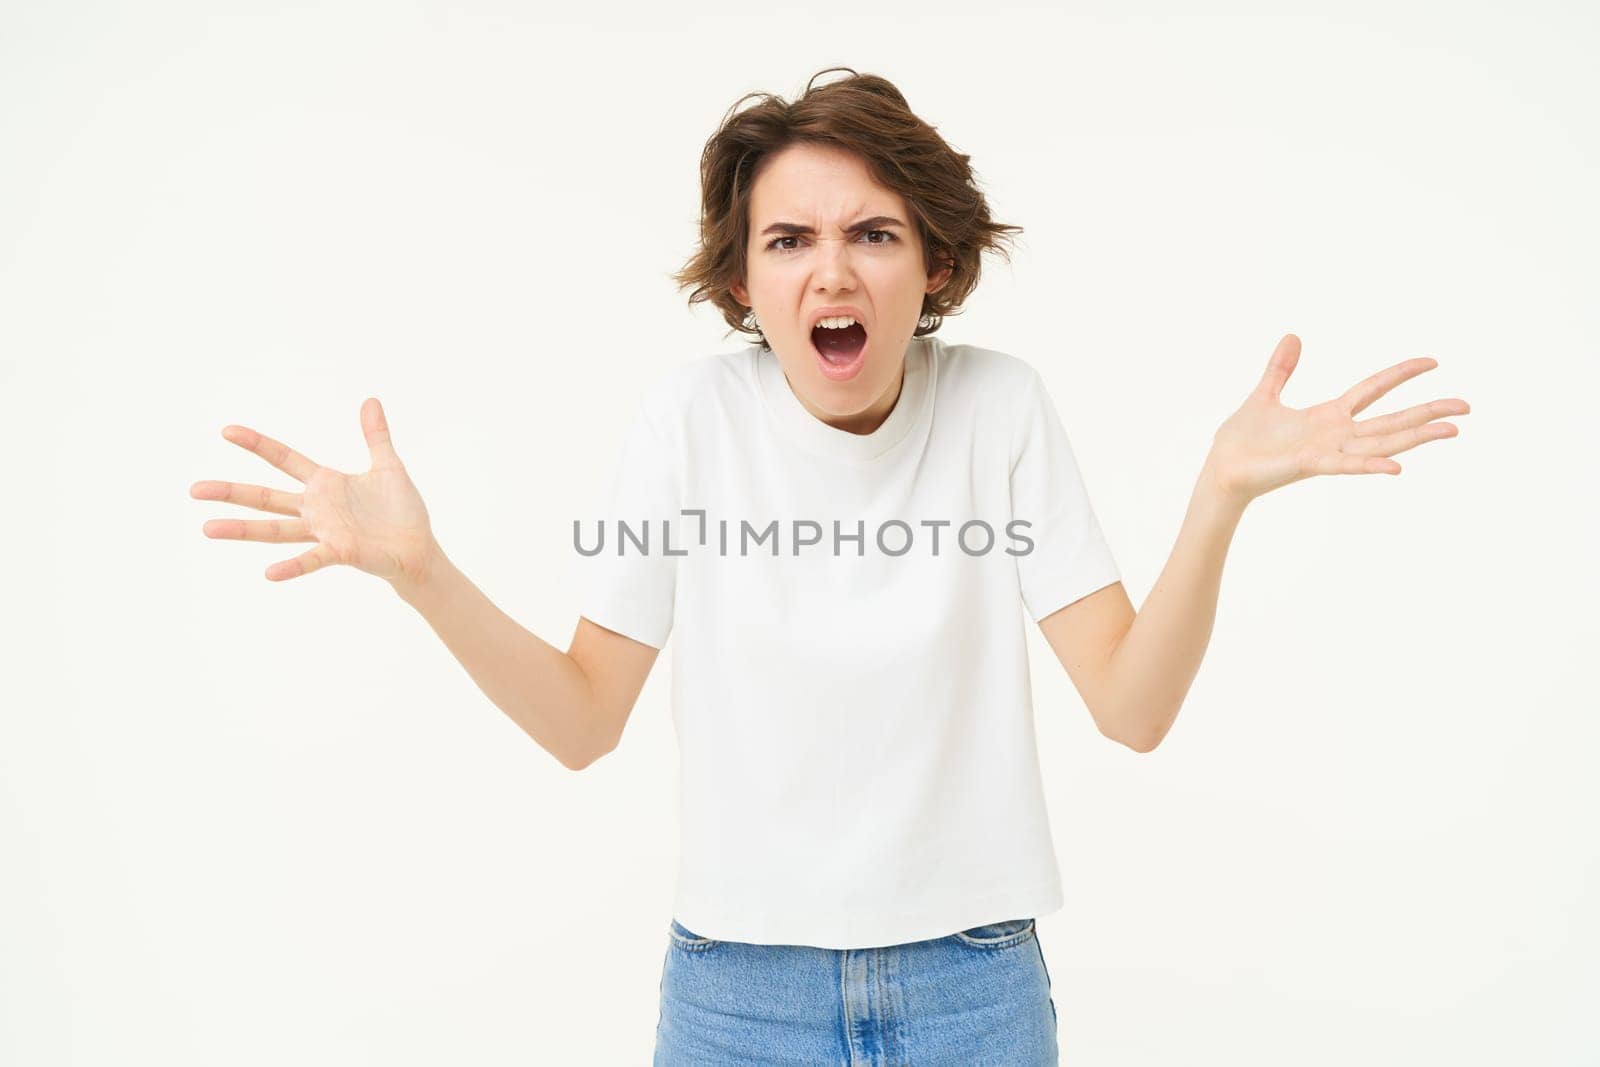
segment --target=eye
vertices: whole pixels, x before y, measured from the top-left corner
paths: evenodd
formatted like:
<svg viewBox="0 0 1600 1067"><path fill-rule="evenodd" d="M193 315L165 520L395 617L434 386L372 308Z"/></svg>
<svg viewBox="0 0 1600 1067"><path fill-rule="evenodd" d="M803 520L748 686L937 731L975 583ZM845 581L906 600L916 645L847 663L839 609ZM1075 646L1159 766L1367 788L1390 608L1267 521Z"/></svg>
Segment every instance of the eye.
<svg viewBox="0 0 1600 1067"><path fill-rule="evenodd" d="M789 241L797 241L801 238L796 235L783 235L775 238L767 243L766 249L782 252L790 252L798 250L795 246L780 246L780 242ZM864 230L862 236L866 237L875 234L879 235L884 239L882 240L864 242L873 245L887 245L899 239L887 230Z"/></svg>

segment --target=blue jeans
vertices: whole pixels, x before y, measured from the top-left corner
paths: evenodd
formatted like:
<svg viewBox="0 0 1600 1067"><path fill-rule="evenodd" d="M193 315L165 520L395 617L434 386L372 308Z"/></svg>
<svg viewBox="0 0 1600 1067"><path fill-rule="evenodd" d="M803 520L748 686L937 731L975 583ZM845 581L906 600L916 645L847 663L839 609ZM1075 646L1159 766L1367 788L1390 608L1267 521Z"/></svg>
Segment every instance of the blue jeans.
<svg viewBox="0 0 1600 1067"><path fill-rule="evenodd" d="M938 938L886 947L842 950L793 945L762 945L702 938L672 919L662 976L660 1013L653 1064L657 1067L779 1065L859 1067L911 1064L917 1067L996 1065L1028 1067L1058 1063L1056 1012L1033 918L984 925Z"/></svg>

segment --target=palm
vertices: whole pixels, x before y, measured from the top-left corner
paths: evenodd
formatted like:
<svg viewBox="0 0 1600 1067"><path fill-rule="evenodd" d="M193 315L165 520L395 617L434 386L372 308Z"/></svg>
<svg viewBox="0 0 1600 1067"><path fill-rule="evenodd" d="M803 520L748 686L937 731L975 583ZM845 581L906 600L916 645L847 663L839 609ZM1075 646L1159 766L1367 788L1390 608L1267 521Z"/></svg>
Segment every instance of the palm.
<svg viewBox="0 0 1600 1067"><path fill-rule="evenodd" d="M376 468L355 476L320 466L308 482L302 495L301 517L312 536L332 553L333 562L351 565L382 577L390 577L424 546L429 521L424 503L403 468Z"/></svg>
<svg viewBox="0 0 1600 1067"><path fill-rule="evenodd" d="M1372 374L1336 398L1300 410L1283 405L1278 397L1297 363L1301 347L1298 337L1287 333L1277 346L1258 385L1216 433L1206 467L1219 489L1243 502L1300 479L1322 474L1400 473L1400 465L1388 457L1431 440L1455 435L1458 429L1451 423L1433 421L1445 415L1466 414L1470 410L1464 399L1440 399L1382 416L1357 421L1354 416L1400 383L1437 366L1437 362L1425 357L1408 360Z"/></svg>
<svg viewBox="0 0 1600 1067"><path fill-rule="evenodd" d="M294 558L273 563L265 574L271 581L296 577L330 564L346 564L391 581L421 575L435 548L426 507L393 449L380 403L372 398L362 405L361 421L372 459L372 468L355 476L315 463L289 447L245 427L230 426L223 430L225 438L252 452L305 485L301 494L229 482L197 482L190 490L195 498L223 500L290 517L282 520L213 519L202 529L210 537L275 542L316 542L315 547Z"/></svg>

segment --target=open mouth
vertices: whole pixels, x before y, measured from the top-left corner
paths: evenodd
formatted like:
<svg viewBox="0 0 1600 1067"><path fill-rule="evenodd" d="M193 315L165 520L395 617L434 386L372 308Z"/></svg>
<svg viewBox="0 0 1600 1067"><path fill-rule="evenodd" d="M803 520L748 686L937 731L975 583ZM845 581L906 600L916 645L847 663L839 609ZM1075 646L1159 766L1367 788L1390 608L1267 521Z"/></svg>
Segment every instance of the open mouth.
<svg viewBox="0 0 1600 1067"><path fill-rule="evenodd" d="M818 357L823 374L833 380L846 380L855 376L864 364L863 357L867 341L866 331L858 322L845 328L836 329L817 326L811 331L811 340Z"/></svg>

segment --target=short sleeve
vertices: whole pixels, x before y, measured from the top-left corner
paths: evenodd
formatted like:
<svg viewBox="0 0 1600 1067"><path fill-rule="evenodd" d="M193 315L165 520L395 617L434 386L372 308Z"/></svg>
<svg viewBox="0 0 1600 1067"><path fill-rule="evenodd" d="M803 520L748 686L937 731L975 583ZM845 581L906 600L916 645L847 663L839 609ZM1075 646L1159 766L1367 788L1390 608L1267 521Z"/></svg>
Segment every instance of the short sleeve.
<svg viewBox="0 0 1600 1067"><path fill-rule="evenodd" d="M664 647L673 622L677 564L687 545L685 533L691 520L681 516L673 453L652 420L649 408L641 405L626 432L610 482L597 514L584 515L575 536L582 571L580 614L603 627L659 649Z"/></svg>
<svg viewBox="0 0 1600 1067"><path fill-rule="evenodd" d="M1030 368L1012 440L1010 484L1015 559L1021 595L1028 614L1035 622L1088 594L1120 580L1120 574L1097 521L1065 429L1036 369Z"/></svg>

